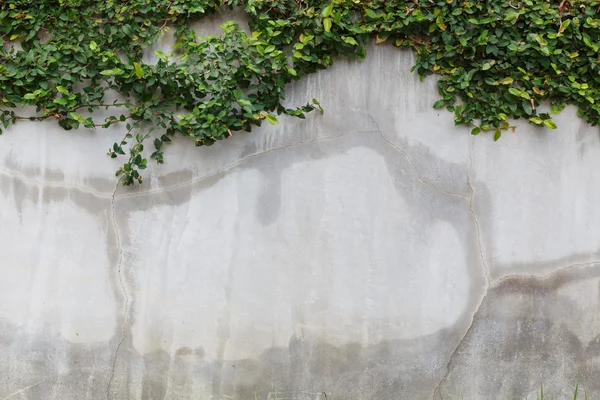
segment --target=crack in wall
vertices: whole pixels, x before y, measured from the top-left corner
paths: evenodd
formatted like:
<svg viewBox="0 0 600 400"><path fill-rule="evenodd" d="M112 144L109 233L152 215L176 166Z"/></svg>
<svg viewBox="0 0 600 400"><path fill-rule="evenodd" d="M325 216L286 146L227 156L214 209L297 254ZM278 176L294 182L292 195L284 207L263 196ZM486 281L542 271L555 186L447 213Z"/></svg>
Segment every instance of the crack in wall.
<svg viewBox="0 0 600 400"><path fill-rule="evenodd" d="M365 131L354 131L334 136L314 139L290 144L270 149L263 152L248 155L209 174L200 176L192 179L189 181L163 188L137 193L133 193L116 196L116 199L121 199L135 197L143 195L160 193L192 185L220 174L228 171L248 160L266 155L272 152L295 147L305 144L327 141L341 138L345 136L358 134L371 133L376 133L376 130L369 130Z"/></svg>
<svg viewBox="0 0 600 400"><path fill-rule="evenodd" d="M238 165L250 159L264 155L272 152L305 144L331 140L354 134L369 133L378 133L383 141L387 144L403 154L407 159L411 165L418 180L422 183L436 190L452 196L459 196L467 198L471 196L460 193L448 191L422 178L410 155L403 149L398 146L385 137L378 122L370 112L362 110L353 109L353 110L367 114L378 127L374 130L366 130L349 132L339 135L309 140L278 147L244 157L217 170L209 174L198 177L186 182L163 188L151 190L125 194L117 196L115 191L112 196L98 192L88 187L76 185L63 184L55 182L47 182L34 179L30 179L23 175L16 172L4 169L0 169L1 172L19 179L25 183L46 186L77 190L94 195L100 198L104 198L113 200L140 196L159 193L187 186L196 183L232 169Z"/></svg>
<svg viewBox="0 0 600 400"><path fill-rule="evenodd" d="M481 299L481 300L472 316L471 322L468 327L464 334L461 338L458 344L452 353L446 366L444 375L442 377L434 388L431 399L435 400L436 396L442 384L447 377L450 371L450 366L453 359L461 346L463 341L471 330L474 324L476 315L477 315L489 292L490 287L488 285L484 294Z"/></svg>
<svg viewBox="0 0 600 400"><path fill-rule="evenodd" d="M484 254L484 249L481 232L481 227L473 206L475 196L471 174L473 163L472 153L473 149L473 138L470 138L469 153L468 153L470 162L467 171L467 183L471 191L469 208L475 222L477 231L477 239L481 260L485 273L487 282L487 286L484 294L472 317L471 322L458 344L452 353L446 366L445 373L435 387L432 396L432 400L435 399L436 393L439 394L440 387L447 378L450 371L450 366L453 359L463 343L464 340L472 329L477 315L483 303L491 290L501 284L504 280L512 278L534 278L544 280L574 268L584 268L600 264L600 261L593 261L585 263L579 263L571 264L565 267L560 268L544 275L518 274L513 274L505 276L494 281L491 280L489 271Z"/></svg>
<svg viewBox="0 0 600 400"><path fill-rule="evenodd" d="M28 178L25 176L16 172L0 168L0 172L18 179L27 184L53 187L76 190L93 195L99 198L110 199L114 201L116 199L121 199L159 193L191 185L232 169L238 165L249 159L261 156L276 151L305 144L331 140L354 134L371 133L378 132L375 130L366 130L364 131L354 131L330 137L319 138L311 140L302 141L295 143L270 149L260 153L252 154L237 160L216 171L195 178L189 181L168 187L134 193L130 193L117 196L116 194L120 180L117 181L117 188L112 195L104 194L85 186L65 184L49 181L42 181Z"/></svg>
<svg viewBox="0 0 600 400"><path fill-rule="evenodd" d="M479 250L481 262L483 267L486 278L486 288L481 300L472 316L470 324L464 334L460 339L456 347L451 354L445 369L445 373L435 387L432 396L432 400L434 399L441 385L447 377L450 371L450 366L454 357L473 326L475 318L487 296L491 288L491 284L489 270L485 260L483 249L483 244L481 238L481 228L476 214L473 207L474 197L474 189L472 183L471 172L473 164L472 152L473 138L470 138L468 156L470 161L467 170L467 183L471 191L471 195L469 197L469 209L474 221L476 228L477 242Z"/></svg>
<svg viewBox="0 0 600 400"><path fill-rule="evenodd" d="M250 159L264 156L272 152L295 147L307 144L338 139L347 135L370 133L377 133L381 140L395 150L403 154L411 166L416 178L423 184L441 193L452 196L458 196L470 199L470 209L476 223L479 236L479 225L472 207L473 196L449 191L439 187L423 178L408 152L386 138L378 121L370 112L361 110L354 110L362 112L369 116L375 124L378 129L349 132L336 136L312 139L270 149L259 153L248 155L213 172L173 186L117 196L119 185L118 181L112 196L104 195L93 190L72 185L56 184L29 179L20 174L7 172L11 175L27 183L62 187L66 189L77 189L101 198L111 198L112 221L119 250L119 255L117 268L123 296L125 300L124 311L125 320L121 330L122 336L115 350L109 379L106 390L106 399L110 398L110 391L115 375L118 353L126 337L126 330L129 323L129 297L127 293L122 273L123 251L116 219L115 204L116 200L159 193L195 184L232 169ZM473 190L471 185L467 174L468 183L472 194ZM478 240L482 257L481 242L478 235ZM484 263L485 272L489 282L487 268ZM461 340L455 351L460 347Z"/></svg>
<svg viewBox="0 0 600 400"><path fill-rule="evenodd" d="M470 138L468 156L470 161L466 172L467 184L470 190L470 194L452 192L439 187L423 178L408 152L394 143L385 136L378 121L369 111L357 110L369 115L378 129L349 132L335 136L320 138L293 143L246 156L231 163L209 174L194 178L190 181L159 189L126 194L117 197L117 192L120 186L118 181L112 196L100 193L92 189L75 185L69 185L52 182L46 182L28 178L21 174L0 168L0 172L18 179L28 184L42 185L67 189L78 190L98 197L111 199L112 221L119 253L117 267L124 303L124 316L125 320L121 328L122 336L115 349L110 376L106 389L106 399L110 398L110 392L115 376L118 354L127 335L126 331L130 321L129 311L130 299L127 292L122 269L123 257L123 250L116 218L115 200L159 193L191 185L231 170L250 159L264 156L270 153L311 143L334 140L348 135L372 133L377 133L385 143L404 155L410 164L415 176L421 183L447 195L464 197L469 199L469 209L475 224L478 248L487 283L486 288L477 307L472 315L470 323L451 354L445 369L445 373L435 387L433 393L433 399L450 373L450 367L465 339L473 328L475 320L481 308L491 289L501 284L504 280L512 278L529 278L546 279L573 268L594 266L600 264L600 261L593 261L585 263L576 263L563 267L544 275L513 274L504 276L492 282L486 261L482 235L482 228L474 208L474 182L472 177L473 163L473 138ZM24 388L4 398L4 400L43 383L47 378L34 384Z"/></svg>
<svg viewBox="0 0 600 400"><path fill-rule="evenodd" d="M584 268L599 265L600 261L592 261L592 262L572 264L547 274L538 276L534 275L521 274L517 275L509 275L501 278L489 284L484 295L475 312L473 315L471 323L458 345L452 354L446 368L446 371L444 375L436 386L432 395L432 400L435 400L436 396L439 390L441 385L447 377L450 371L450 365L458 350L461 346L464 340L472 328L477 315L490 290L500 285L505 280L513 278L533 278L541 280L545 280L559 274L575 268Z"/></svg>
<svg viewBox="0 0 600 400"><path fill-rule="evenodd" d="M197 177L189 181L163 188L120 195L116 195L116 191L111 195L103 194L85 186L63 184L54 182L46 182L28 178L21 174L0 168L0 171L19 179L25 183L32 184L78 190L103 198L114 200L160 193L191 185L230 170L249 159L265 155L275 151L281 150L298 146L305 144L337 139L349 135L367 133L378 133L381 138L385 143L401 153L406 157L414 171L415 175L420 182L436 190L448 195L469 198L471 196L460 193L448 191L422 178L410 155L403 149L398 146L385 137L378 122L369 111L355 110L367 114L378 127L374 130L366 130L349 132L339 135L309 140L269 149L263 152L249 155L208 174Z"/></svg>
<svg viewBox="0 0 600 400"><path fill-rule="evenodd" d="M480 226L479 221L473 207L474 199L475 195L474 188L472 184L471 172L473 164L472 152L473 140L472 136L469 141L469 147L468 156L470 161L467 170L467 183L471 191L469 206L470 211L473 217L476 227L477 238L480 255L482 264L484 268L485 273L488 286L489 290L490 282L490 278L489 269L487 265L484 253L481 230Z"/></svg>
<svg viewBox="0 0 600 400"><path fill-rule="evenodd" d="M50 378L51 377L47 377L33 384L26 387L20 389L8 395L1 400L6 400L11 398L28 390L41 384Z"/></svg>
<svg viewBox="0 0 600 400"><path fill-rule="evenodd" d="M408 152L403 149L388 139L386 138L378 121L369 111L358 109L348 106L351 109L356 112L361 112L369 116L376 125L377 127L377 131L382 140L387 144L404 155L413 168L415 175L420 182L436 190L452 196L458 196L468 198L471 196L456 192L451 192L439 187L432 183L422 178L417 168Z"/></svg>
<svg viewBox="0 0 600 400"><path fill-rule="evenodd" d="M61 183L49 181L40 181L35 179L31 179L17 172L4 169L0 169L0 172L18 179L26 184L59 188L62 188L68 190L77 190L89 194L93 195L99 198L109 199L113 197L107 194L103 194L85 186L63 184Z"/></svg>
<svg viewBox="0 0 600 400"><path fill-rule="evenodd" d="M576 268L584 268L600 264L600 261L591 261L584 263L577 263L573 264L563 267L551 272L544 275L520 274L513 274L504 276L492 282L491 287L496 287L504 281L508 279L515 278L534 278L542 280L548 279L560 273Z"/></svg>
<svg viewBox="0 0 600 400"><path fill-rule="evenodd" d="M111 385L115 376L115 371L119 349L124 341L126 336L126 330L129 323L129 297L126 290L122 272L123 250L116 219L115 202L115 198L119 185L120 181L118 181L112 196L111 207L113 228L115 233L115 236L119 252L117 267L119 277L119 281L121 285L122 293L124 300L124 316L125 320L121 329L122 336L116 347L115 351L110 375L106 390L106 398L110 399L110 391Z"/></svg>

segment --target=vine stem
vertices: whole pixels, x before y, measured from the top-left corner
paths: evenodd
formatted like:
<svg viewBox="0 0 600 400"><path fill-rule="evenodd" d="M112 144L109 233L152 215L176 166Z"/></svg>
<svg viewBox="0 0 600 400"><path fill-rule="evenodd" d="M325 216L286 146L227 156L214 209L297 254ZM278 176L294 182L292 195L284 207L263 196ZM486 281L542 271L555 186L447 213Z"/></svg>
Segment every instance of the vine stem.
<svg viewBox="0 0 600 400"><path fill-rule="evenodd" d="M562 24L562 16L565 5L567 0L562 0L558 8L559 10L559 22L561 26Z"/></svg>

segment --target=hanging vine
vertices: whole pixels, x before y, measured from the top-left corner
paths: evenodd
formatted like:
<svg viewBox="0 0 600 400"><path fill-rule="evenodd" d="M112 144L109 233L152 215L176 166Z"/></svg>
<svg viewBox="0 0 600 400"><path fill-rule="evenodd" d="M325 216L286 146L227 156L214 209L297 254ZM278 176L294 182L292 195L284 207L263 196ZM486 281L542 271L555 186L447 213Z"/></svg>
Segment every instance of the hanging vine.
<svg viewBox="0 0 600 400"><path fill-rule="evenodd" d="M4 128L21 120L53 120L66 130L80 128L107 128L115 124L124 124L126 134L107 152L113 158L124 155L126 160L117 172L125 186L141 180L149 159L163 164L165 145L178 133L192 138L196 146L209 146L242 130L248 131L266 121L275 125L279 114L301 117L320 106L316 100L294 109L283 106L286 84L331 65L336 55L362 60L366 54L364 46L370 39L412 49L418 57L414 68L421 77L439 74L438 88L441 98L432 106L453 111L455 123L472 126L472 134L490 130L497 141L504 130L513 129L508 120L526 118L533 124L552 129L557 128L550 115L560 112L567 103L578 107L578 115L593 125L600 123L600 1L494 0L483 1L435 0L393 1L334 0L326 2L311 0L106 0L0 0L0 124ZM194 22L226 7L242 7L250 17L250 37L232 21L223 25L223 35L199 38L190 26ZM157 42L167 29L173 29L176 40L172 54L156 51L157 63L143 62L144 49ZM97 110L114 110L114 115L98 120Z"/></svg>

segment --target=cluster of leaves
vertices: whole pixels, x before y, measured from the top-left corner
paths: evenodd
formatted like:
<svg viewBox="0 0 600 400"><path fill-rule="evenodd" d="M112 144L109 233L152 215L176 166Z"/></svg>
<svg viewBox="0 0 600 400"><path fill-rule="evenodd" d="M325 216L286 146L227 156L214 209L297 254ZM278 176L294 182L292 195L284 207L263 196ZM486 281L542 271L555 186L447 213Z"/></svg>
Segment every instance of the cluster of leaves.
<svg viewBox="0 0 600 400"><path fill-rule="evenodd" d="M527 118L531 123L555 129L551 116L569 104L577 105L580 117L594 125L600 123L600 0L464 0L326 0L106 0L1 0L0 5L0 122L5 127L20 120L56 120L63 129L106 127L121 123L126 127L126 136L109 150L110 157L130 156L117 172L126 186L142 179L140 171L147 167L147 157L163 164L163 149L176 133L192 137L196 145L205 146L266 122L277 123L276 113L301 117L320 106L315 100L294 110L283 106L286 84L331 65L336 55L360 59L366 57L365 45L370 39L412 49L418 55L414 68L420 75L439 74L438 88L442 98L433 107L446 107L455 114L455 123L473 126L472 134L492 130L496 140L509 128L509 119ZM222 36L198 37L190 26L195 21L226 7L242 7L250 16L251 36L232 22L224 24ZM173 29L176 41L171 55L156 51L157 62L151 64L145 51L169 29ZM99 122L93 118L99 109L115 110L115 114ZM21 115L15 110L28 105L32 115ZM546 112L541 111L545 102L550 105Z"/></svg>

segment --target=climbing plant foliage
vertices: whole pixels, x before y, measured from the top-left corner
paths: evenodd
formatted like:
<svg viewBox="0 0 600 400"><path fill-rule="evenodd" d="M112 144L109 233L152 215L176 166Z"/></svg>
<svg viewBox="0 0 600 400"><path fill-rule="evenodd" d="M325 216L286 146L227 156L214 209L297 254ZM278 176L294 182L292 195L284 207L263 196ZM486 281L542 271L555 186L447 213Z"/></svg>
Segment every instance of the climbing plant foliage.
<svg viewBox="0 0 600 400"><path fill-rule="evenodd" d="M600 0L411 0L244 0L0 0L0 119L2 129L21 120L53 120L66 130L81 128L105 128L121 123L127 131L122 141L115 143L107 153L114 158L124 155L126 162L116 171L126 186L142 179L141 173L150 159L163 164L166 145L177 133L190 137L197 146L207 146L265 122L278 124L277 115L284 114L304 118L304 114L320 107L316 100L294 109L283 106L286 84L331 65L336 57L364 58L366 43L374 39L378 44L409 48L418 55L414 68L421 77L439 74L438 88L441 98L432 106L453 111L455 123L473 126L472 134L490 130L497 141L503 131L513 128L508 121L522 117L542 127L557 128L551 117L567 104L577 105L579 116L593 125L600 123ZM221 36L199 37L191 27L205 17L220 12L227 7L242 7L250 18L251 36L233 22L225 23ZM176 40L170 55L149 49L170 29ZM97 110L114 110L111 117L98 117Z"/></svg>

